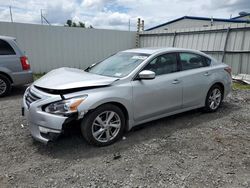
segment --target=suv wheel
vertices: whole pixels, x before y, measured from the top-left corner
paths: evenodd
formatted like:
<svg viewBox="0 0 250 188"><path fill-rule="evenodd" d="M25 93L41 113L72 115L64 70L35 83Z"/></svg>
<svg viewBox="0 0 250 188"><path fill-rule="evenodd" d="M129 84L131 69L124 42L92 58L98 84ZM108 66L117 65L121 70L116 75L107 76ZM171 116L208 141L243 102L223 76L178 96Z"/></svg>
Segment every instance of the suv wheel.
<svg viewBox="0 0 250 188"><path fill-rule="evenodd" d="M111 144L120 139L124 131L125 125L125 118L123 113L121 109L118 107L114 105L110 104L106 104L99 107L93 111L88 114L87 115L82 121L81 126L81 130L84 137L88 143L98 146L106 146Z"/></svg>
<svg viewBox="0 0 250 188"><path fill-rule="evenodd" d="M11 89L11 83L9 79L5 76L4 75L0 75L0 97L6 96L10 91Z"/></svg>
<svg viewBox="0 0 250 188"><path fill-rule="evenodd" d="M219 85L216 85L212 86L208 92L206 99L205 111L206 110L208 112L213 112L217 110L220 106L223 98L223 93L222 89Z"/></svg>

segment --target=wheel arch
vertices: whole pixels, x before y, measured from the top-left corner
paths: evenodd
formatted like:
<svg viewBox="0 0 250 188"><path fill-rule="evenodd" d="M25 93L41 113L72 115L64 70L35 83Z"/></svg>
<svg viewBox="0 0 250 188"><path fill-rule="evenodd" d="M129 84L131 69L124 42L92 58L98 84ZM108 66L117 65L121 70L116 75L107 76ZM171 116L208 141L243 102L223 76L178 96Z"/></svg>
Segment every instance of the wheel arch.
<svg viewBox="0 0 250 188"><path fill-rule="evenodd" d="M205 104L203 110L206 112L212 112L216 111L219 107L222 101L223 101L224 95L224 91L225 87L222 82L215 82L212 84L211 85L208 90L207 93L205 101ZM220 103L215 109L211 109L208 103L208 99L210 94L210 90L211 92L214 86L215 88L215 86L220 87L222 91L220 92L222 92L222 96L220 102Z"/></svg>
<svg viewBox="0 0 250 188"><path fill-rule="evenodd" d="M87 112L89 113L99 107L107 104L111 104L116 106L120 108L122 111L125 117L126 122L125 129L127 132L129 129L129 121L131 117L130 116L128 108L123 103L116 101L108 101L101 103L97 105L94 105L96 106Z"/></svg>
<svg viewBox="0 0 250 188"><path fill-rule="evenodd" d="M9 79L12 85L13 81L9 74L8 74L4 72L0 71L0 75L2 75Z"/></svg>
<svg viewBox="0 0 250 188"><path fill-rule="evenodd" d="M217 82L213 83L210 87L208 91L213 87L216 85L219 85L217 86L221 87L222 91L222 99L224 99L224 93L225 87L223 83L221 82Z"/></svg>

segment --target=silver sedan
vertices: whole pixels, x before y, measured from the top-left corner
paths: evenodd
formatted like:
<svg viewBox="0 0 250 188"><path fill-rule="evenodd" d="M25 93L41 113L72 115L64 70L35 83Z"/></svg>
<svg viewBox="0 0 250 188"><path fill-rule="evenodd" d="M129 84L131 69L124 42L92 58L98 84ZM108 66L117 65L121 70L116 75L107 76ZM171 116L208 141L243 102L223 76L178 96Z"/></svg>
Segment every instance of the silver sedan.
<svg viewBox="0 0 250 188"><path fill-rule="evenodd" d="M78 119L81 123L81 130L84 137L89 143L98 146L105 146L113 143L122 137L123 133L128 130L137 125L164 117L197 108L203 108L209 112L214 112L219 108L223 99L227 96L231 89L231 69L228 65L224 64L201 52L187 49L167 48L138 48L120 52L110 57L99 63L93 65L84 70L69 68L61 68L51 71L31 85L26 91L23 98L23 113L28 122L32 136L37 140L45 143L58 137L67 127L72 125L71 122Z"/></svg>

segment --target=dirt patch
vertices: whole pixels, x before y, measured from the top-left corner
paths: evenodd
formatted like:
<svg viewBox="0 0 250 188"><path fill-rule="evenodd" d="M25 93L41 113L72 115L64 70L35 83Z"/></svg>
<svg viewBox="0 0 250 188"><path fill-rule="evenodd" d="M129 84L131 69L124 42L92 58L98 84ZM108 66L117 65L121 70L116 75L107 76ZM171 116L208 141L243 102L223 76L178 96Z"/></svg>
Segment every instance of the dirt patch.
<svg viewBox="0 0 250 188"><path fill-rule="evenodd" d="M126 138L108 147L98 148L88 145L82 137L77 128L50 145L44 145L34 141L31 137L25 120L21 115L21 101L24 88L17 88L11 96L0 99L0 187L250 187L250 90L241 90L233 91L216 113L204 113L199 110L195 110L155 121L145 124L125 134Z"/></svg>

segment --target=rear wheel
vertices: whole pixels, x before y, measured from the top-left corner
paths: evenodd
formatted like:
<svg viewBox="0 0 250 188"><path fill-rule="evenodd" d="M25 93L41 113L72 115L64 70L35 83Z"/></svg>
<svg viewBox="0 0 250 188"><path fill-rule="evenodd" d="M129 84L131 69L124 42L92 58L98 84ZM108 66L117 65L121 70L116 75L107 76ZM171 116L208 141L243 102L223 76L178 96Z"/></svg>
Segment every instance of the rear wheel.
<svg viewBox="0 0 250 188"><path fill-rule="evenodd" d="M11 89L11 83L9 79L5 76L0 74L0 97L6 96L10 91Z"/></svg>
<svg viewBox="0 0 250 188"><path fill-rule="evenodd" d="M221 87L222 86L216 85L215 85L211 87L207 95L206 100L205 110L209 112L213 112L217 110L220 106L223 98L223 91Z"/></svg>
<svg viewBox="0 0 250 188"><path fill-rule="evenodd" d="M87 142L94 145L99 146L106 146L111 144L118 140L122 135L124 131L125 125L125 118L123 113L121 109L118 107L114 105L110 104L106 104L99 107L86 116L83 120L81 124L81 127L82 133Z"/></svg>

